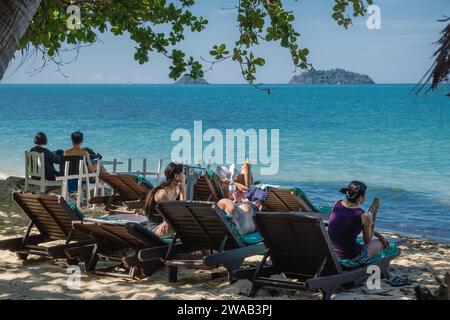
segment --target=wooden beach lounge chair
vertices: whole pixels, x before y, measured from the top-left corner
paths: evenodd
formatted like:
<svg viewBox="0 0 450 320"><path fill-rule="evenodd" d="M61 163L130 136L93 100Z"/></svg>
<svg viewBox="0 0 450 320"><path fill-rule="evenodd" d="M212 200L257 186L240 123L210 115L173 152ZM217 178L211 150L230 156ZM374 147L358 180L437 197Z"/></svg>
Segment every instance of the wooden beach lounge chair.
<svg viewBox="0 0 450 320"><path fill-rule="evenodd" d="M208 168L203 175L198 179L194 187L194 200L201 201L210 201L217 202L225 197L220 181L218 177L214 171Z"/></svg>
<svg viewBox="0 0 450 320"><path fill-rule="evenodd" d="M196 268L212 267L223 265L229 273L229 280L233 281L230 273L241 266L246 257L264 253L264 245L258 233L241 236L234 224L216 204L211 202L181 201L168 201L166 202L158 202L156 209L163 217L174 232L168 252L163 260L169 268L169 282L177 282L177 268L181 267ZM202 255L179 253L176 247L177 240L181 240L184 252L210 251L210 254ZM148 253L145 249L140 251L139 256L140 260L145 261Z"/></svg>
<svg viewBox="0 0 450 320"><path fill-rule="evenodd" d="M154 188L150 183L138 176L114 173L100 173L100 179L111 187L114 192L109 196L91 198L91 204L104 204L107 211L116 208L117 206L124 205L130 210L135 210L142 209L144 206L146 195Z"/></svg>
<svg viewBox="0 0 450 320"><path fill-rule="evenodd" d="M87 219L73 223L73 229L90 237L96 240L93 244L83 245L66 250L67 255L71 261L83 262L86 267L86 271L98 274L114 276L123 276L131 278L145 278L164 266L161 259L166 253L169 247L166 242L147 229L140 223L145 217L127 214L129 215L111 215L104 220L98 219ZM142 249L151 249L151 256L145 261L138 260L138 252ZM107 261L114 262L113 266L105 268L96 268L98 261ZM118 266L123 268L126 272L114 272ZM134 223L129 221L134 219Z"/></svg>
<svg viewBox="0 0 450 320"><path fill-rule="evenodd" d="M31 254L46 256L57 259L60 258L66 258L65 249L80 245L80 242L84 244L92 243L85 234L75 231L72 227L72 221L82 221L83 215L75 208L70 207L61 196L54 195L14 192L12 196L14 201L31 220L24 236L0 241L0 249L10 250L17 253L18 258L24 260ZM35 226L39 233L35 234L30 233ZM51 245L51 242L62 240L62 243Z"/></svg>
<svg viewBox="0 0 450 320"><path fill-rule="evenodd" d="M332 208L327 206L318 206L312 203L303 191L298 188L288 188L270 187L271 186L264 188L268 195L266 200L264 201L262 211L271 212L304 212L315 213L316 216L320 217L324 220L328 220Z"/></svg>
<svg viewBox="0 0 450 320"><path fill-rule="evenodd" d="M255 222L264 240L266 250L263 258L258 267L235 270L234 275L236 279L249 279L252 283L250 295L256 295L257 291L264 286L269 286L293 289L301 289L320 290L323 299L330 299L333 293L342 286L353 286L364 282L368 276L367 269L370 264L360 267L347 269L335 254L327 232L321 219L309 215L298 213L261 213L255 216ZM386 249L376 257L369 259L368 263L379 266L383 276L387 277L390 261L400 254L400 250L393 244L390 248ZM280 280L270 278L276 274L283 274L287 279ZM270 257L270 264L266 261ZM298 279L294 283L293 279Z"/></svg>

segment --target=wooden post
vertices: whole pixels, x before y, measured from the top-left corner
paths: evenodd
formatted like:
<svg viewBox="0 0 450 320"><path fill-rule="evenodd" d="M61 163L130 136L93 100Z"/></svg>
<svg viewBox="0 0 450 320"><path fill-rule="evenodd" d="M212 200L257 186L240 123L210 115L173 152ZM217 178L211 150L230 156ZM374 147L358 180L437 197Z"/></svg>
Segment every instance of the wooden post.
<svg viewBox="0 0 450 320"><path fill-rule="evenodd" d="M117 159L113 159L113 173L116 173L117 171Z"/></svg>
<svg viewBox="0 0 450 320"><path fill-rule="evenodd" d="M147 160L145 157L143 160L143 171L142 173L143 177L146 177L147 171L146 172L147 168Z"/></svg>
<svg viewBox="0 0 450 320"><path fill-rule="evenodd" d="M132 171L132 160L130 157L128 160L128 173L130 174Z"/></svg>
<svg viewBox="0 0 450 320"><path fill-rule="evenodd" d="M157 184L159 184L160 176L161 175L162 163L163 159L159 159L158 163L157 172Z"/></svg>

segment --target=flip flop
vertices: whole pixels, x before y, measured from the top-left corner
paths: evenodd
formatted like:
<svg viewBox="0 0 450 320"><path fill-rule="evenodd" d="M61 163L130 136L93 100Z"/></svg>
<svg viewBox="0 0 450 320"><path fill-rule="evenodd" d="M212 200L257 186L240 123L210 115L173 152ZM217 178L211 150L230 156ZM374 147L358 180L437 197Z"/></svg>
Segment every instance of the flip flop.
<svg viewBox="0 0 450 320"><path fill-rule="evenodd" d="M413 284L412 283L412 281L407 278L397 277L394 278L389 280L385 280L386 283L391 285L393 287L399 287L409 285Z"/></svg>

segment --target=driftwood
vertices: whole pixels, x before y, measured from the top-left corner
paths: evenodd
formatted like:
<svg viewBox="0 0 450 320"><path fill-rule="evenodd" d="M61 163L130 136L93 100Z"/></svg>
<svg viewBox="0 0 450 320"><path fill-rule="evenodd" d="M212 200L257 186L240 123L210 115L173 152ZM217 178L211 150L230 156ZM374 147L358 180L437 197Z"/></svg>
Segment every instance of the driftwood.
<svg viewBox="0 0 450 320"><path fill-rule="evenodd" d="M450 300L450 273L447 273L443 279L437 276L435 276L436 281L439 283L439 288L433 293L427 288L420 286L415 287L416 296L418 300Z"/></svg>

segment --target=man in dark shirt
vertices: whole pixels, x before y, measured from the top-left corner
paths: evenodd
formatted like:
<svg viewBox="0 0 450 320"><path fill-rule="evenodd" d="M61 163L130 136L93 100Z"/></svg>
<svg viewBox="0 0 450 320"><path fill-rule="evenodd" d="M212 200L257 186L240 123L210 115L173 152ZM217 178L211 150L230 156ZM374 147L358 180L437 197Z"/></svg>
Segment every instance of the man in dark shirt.
<svg viewBox="0 0 450 320"><path fill-rule="evenodd" d="M38 132L35 136L34 142L36 146L30 149L30 152L44 153L45 169L45 180L54 180L59 175L58 171L54 167L53 163L59 163L59 157L48 149L44 147L47 143L47 138L44 132Z"/></svg>

